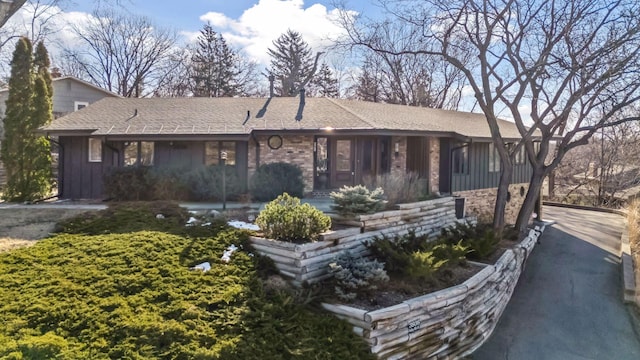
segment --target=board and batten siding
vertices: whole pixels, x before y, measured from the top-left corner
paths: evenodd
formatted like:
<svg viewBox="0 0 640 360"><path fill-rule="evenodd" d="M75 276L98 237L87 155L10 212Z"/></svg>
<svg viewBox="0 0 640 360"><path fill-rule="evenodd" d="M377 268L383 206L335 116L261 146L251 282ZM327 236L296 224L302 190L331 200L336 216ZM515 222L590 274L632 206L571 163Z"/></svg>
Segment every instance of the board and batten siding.
<svg viewBox="0 0 640 360"><path fill-rule="evenodd" d="M490 171L489 166L489 160L490 142L474 142L462 144L451 139L446 139L442 138L440 144L440 193L450 193L469 190L493 188L497 187L499 183L500 171ZM462 145L466 145L468 153L468 172L461 174L455 174L451 171L452 165L452 150ZM532 170L528 159L525 159L524 163L514 165L513 175L511 183L515 184L522 183L528 183L532 174Z"/></svg>
<svg viewBox="0 0 640 360"><path fill-rule="evenodd" d="M120 141L103 143L102 162L88 162L88 137L60 137L59 141L61 145L58 182L61 186L61 197L68 199L104 199L104 175L114 168L124 166L124 142ZM185 166L189 168L194 168L204 165L205 151L205 141L155 141L154 146L154 166ZM246 190L247 178L247 142L240 141L236 143L236 170L242 185Z"/></svg>
<svg viewBox="0 0 640 360"><path fill-rule="evenodd" d="M88 137L59 137L60 151L58 178L60 194L62 198L71 199L99 199L103 197L103 175L117 165L117 153L107 146L103 146L102 162L89 162L88 153Z"/></svg>

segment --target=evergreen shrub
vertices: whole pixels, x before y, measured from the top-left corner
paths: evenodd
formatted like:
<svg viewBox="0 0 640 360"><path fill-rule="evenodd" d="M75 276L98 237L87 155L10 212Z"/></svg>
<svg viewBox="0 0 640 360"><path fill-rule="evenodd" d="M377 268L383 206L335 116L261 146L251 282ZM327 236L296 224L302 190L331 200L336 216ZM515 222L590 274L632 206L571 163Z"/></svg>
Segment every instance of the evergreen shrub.
<svg viewBox="0 0 640 360"><path fill-rule="evenodd" d="M460 223L455 226L442 229L438 241L449 244L454 244L459 243L468 248L467 258L478 261L488 259L498 249L500 242L500 238L494 232L491 224L487 223L482 223L474 224L466 222L467 223ZM508 237L518 236L506 227L503 234Z"/></svg>
<svg viewBox="0 0 640 360"><path fill-rule="evenodd" d="M151 182L152 177L148 176L149 171L149 167L143 166L128 166L115 168L104 175L104 191L108 198L117 201L130 201L151 200L153 185Z"/></svg>
<svg viewBox="0 0 640 360"><path fill-rule="evenodd" d="M33 246L0 254L0 343L0 359L227 359L242 360L255 359L258 353L261 359L373 359L368 346L352 330L352 326L336 318L313 310L286 294L265 292L258 267L264 261L247 246L248 233L225 226L192 228L210 228L206 236L198 237L176 235L187 229L182 221L184 213L169 203L120 204L95 215L92 223L74 222L64 229L78 233L57 235L39 242ZM227 263L219 258L231 244L239 247ZM211 264L211 270L204 272L189 270L193 266L206 261ZM167 217L151 222L148 215L161 212ZM145 220L148 228L161 231L136 231Z"/></svg>
<svg viewBox="0 0 640 360"><path fill-rule="evenodd" d="M385 208L386 202L384 199L384 192L382 188L377 188L374 190L370 190L362 185L357 185L355 186L344 186L339 191L330 193L330 196L334 203L331 207L340 214L347 216L361 214L368 214L383 210Z"/></svg>
<svg viewBox="0 0 640 360"><path fill-rule="evenodd" d="M259 201L270 201L276 198L285 192L295 197L302 197L304 190L304 182L302 176L302 171L297 165L281 162L264 164L259 167L250 179L249 190L254 200Z"/></svg>
<svg viewBox="0 0 640 360"><path fill-rule="evenodd" d="M376 260L365 257L356 257L347 251L342 254L329 264L330 270L335 282L335 293L342 301L352 301L359 297L365 297L378 289L378 286L389 281L389 277L384 269L384 264Z"/></svg>
<svg viewBox="0 0 640 360"><path fill-rule="evenodd" d="M255 222L259 227L265 237L283 241L300 243L316 241L320 234L330 229L331 225L331 218L326 215L321 211L309 204L301 204L300 199L284 193L266 205L264 209L259 214Z"/></svg>
<svg viewBox="0 0 640 360"><path fill-rule="evenodd" d="M225 172L225 183L226 199L236 199L244 190L237 174L235 166L230 166L215 165L211 166L204 166L194 169L189 172L187 181L192 200L218 201L222 200L222 181L223 167Z"/></svg>

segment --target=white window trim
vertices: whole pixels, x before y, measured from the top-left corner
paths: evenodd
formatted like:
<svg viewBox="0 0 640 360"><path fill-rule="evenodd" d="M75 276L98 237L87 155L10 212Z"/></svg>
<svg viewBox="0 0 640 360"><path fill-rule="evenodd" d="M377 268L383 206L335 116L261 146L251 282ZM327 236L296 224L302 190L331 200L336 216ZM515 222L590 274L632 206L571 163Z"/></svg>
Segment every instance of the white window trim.
<svg viewBox="0 0 640 360"><path fill-rule="evenodd" d="M78 108L80 105L84 105L85 107L89 106L89 102L77 101L75 101L74 104L74 111L78 111L80 109Z"/></svg>
<svg viewBox="0 0 640 360"><path fill-rule="evenodd" d="M88 161L91 163L98 163L102 162L102 144L101 139L97 138L88 138ZM99 159L94 159L92 151L92 142L94 142L97 141L100 143L100 152L98 158Z"/></svg>

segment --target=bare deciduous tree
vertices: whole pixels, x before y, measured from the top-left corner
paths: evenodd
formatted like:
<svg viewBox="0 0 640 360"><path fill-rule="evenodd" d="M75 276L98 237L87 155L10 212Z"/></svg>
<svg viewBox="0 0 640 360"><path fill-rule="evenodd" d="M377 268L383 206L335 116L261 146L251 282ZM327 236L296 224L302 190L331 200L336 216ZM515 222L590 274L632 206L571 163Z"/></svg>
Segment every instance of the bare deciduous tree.
<svg viewBox="0 0 640 360"><path fill-rule="evenodd" d="M118 13L112 10L104 10L95 13L91 22L85 26L76 26L74 30L85 46L65 50L65 57L77 67L82 68L83 77L97 85L126 97L139 97L152 94L163 82L177 64L172 58L175 48L176 36L172 31L154 26L148 18L129 14Z"/></svg>
<svg viewBox="0 0 640 360"><path fill-rule="evenodd" d="M526 197L515 226L521 231L525 229L533 212L544 179L572 148L589 143L589 139L602 128L638 119L638 114L628 115L621 112L639 100L640 4L634 0L618 0L611 2L595 0L454 0L445 2L433 1L389 1L384 2L397 22L419 35L421 41L399 51L386 47L380 36L380 27L348 28L352 41L382 53L439 56L463 72L479 107L485 115L502 164L493 226L500 231L504 226L504 213L515 155L524 147L532 166L532 175ZM522 137L516 144L507 145L496 120L504 110L514 121ZM545 162L552 142L557 139L556 152L549 162ZM473 54L472 61L466 63L460 54Z"/></svg>

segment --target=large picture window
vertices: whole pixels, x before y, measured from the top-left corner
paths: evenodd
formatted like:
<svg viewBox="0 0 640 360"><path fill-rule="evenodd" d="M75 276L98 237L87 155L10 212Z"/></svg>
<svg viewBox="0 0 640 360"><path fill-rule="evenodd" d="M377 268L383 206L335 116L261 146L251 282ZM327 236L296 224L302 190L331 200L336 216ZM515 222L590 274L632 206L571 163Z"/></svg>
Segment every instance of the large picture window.
<svg viewBox="0 0 640 360"><path fill-rule="evenodd" d="M152 166L154 163L154 142L138 141L131 142L125 143L124 154L124 166L133 166L137 165L148 166Z"/></svg>
<svg viewBox="0 0 640 360"><path fill-rule="evenodd" d="M500 170L500 157L498 152L493 143L489 143L489 161L488 159L489 172L499 172Z"/></svg>
<svg viewBox="0 0 640 360"><path fill-rule="evenodd" d="M221 163L221 155L223 151L227 153L226 165L236 165L236 142L215 141L205 142L205 165L217 165Z"/></svg>
<svg viewBox="0 0 640 360"><path fill-rule="evenodd" d="M88 161L91 162L101 162L102 160L102 142L100 139L96 138L89 138L88 141Z"/></svg>
<svg viewBox="0 0 640 360"><path fill-rule="evenodd" d="M460 146L453 149L452 155L452 169L454 174L468 174L469 169L469 165L468 146Z"/></svg>

